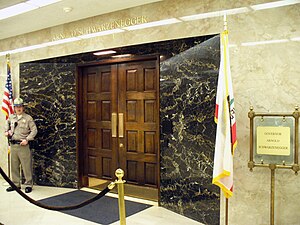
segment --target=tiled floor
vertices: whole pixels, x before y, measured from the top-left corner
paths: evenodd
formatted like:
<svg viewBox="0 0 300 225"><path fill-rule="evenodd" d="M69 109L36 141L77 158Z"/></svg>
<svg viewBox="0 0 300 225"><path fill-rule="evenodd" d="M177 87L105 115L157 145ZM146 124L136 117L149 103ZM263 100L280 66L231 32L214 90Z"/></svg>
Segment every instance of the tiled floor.
<svg viewBox="0 0 300 225"><path fill-rule="evenodd" d="M16 192L6 192L7 185L3 179L0 179L0 224L9 225L46 225L50 224L59 225L98 225L100 224L85 220L59 212L44 209L36 206L27 201ZM145 203L154 205L151 207L138 213L126 218L126 225L176 225L178 224L183 225L199 225L200 223L165 209L157 206L157 203L149 201L144 201ZM43 186L34 186L34 189L32 193L28 194L32 199L38 200L76 190L75 189L47 187ZM141 201L133 198L125 198L134 201ZM88 189L82 189L82 190L95 192L94 190ZM116 195L108 193L109 196L114 196ZM121 224L116 222L111 225Z"/></svg>

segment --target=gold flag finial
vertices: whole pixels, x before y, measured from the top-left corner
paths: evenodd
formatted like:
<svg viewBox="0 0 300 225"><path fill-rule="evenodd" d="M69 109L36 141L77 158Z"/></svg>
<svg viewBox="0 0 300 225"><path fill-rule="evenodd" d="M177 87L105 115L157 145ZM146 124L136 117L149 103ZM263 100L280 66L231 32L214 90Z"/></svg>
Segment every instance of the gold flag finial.
<svg viewBox="0 0 300 225"><path fill-rule="evenodd" d="M7 56L6 57L7 61L11 60L10 59L10 54L9 53L5 55Z"/></svg>
<svg viewBox="0 0 300 225"><path fill-rule="evenodd" d="M224 31L227 31L227 23L226 14L224 14Z"/></svg>

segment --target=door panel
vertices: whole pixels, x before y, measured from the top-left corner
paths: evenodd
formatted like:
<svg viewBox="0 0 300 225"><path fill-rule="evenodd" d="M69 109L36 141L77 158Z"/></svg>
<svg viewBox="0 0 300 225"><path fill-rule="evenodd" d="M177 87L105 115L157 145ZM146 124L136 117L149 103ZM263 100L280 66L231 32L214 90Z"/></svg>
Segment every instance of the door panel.
<svg viewBox="0 0 300 225"><path fill-rule="evenodd" d="M111 135L112 135L111 128L111 111L116 103L112 94L113 89L112 84L116 78L116 71L110 66L103 66L99 67L90 67L83 69L83 118L85 118L83 121L83 138L85 153L84 174L88 176L93 177L112 179L114 176L114 172L116 161L115 152L116 150Z"/></svg>
<svg viewBox="0 0 300 225"><path fill-rule="evenodd" d="M121 168L125 169L125 173L127 182L141 185L152 186L157 186L158 162L158 144L159 136L158 109L158 95L157 91L158 75L156 64L156 61L148 61L140 63L128 63L119 65L118 71L119 93L118 92L119 100L118 105L119 113L124 113L125 134L124 138L119 138L119 142L124 146L119 148Z"/></svg>
<svg viewBox="0 0 300 225"><path fill-rule="evenodd" d="M158 188L159 162L159 111L158 88L159 78L157 66L157 59L153 60L125 63L120 64L85 67L83 71L83 146L85 154L84 169L85 176L111 180L114 179L114 173L117 168L122 168L125 173L125 179L127 183Z"/></svg>

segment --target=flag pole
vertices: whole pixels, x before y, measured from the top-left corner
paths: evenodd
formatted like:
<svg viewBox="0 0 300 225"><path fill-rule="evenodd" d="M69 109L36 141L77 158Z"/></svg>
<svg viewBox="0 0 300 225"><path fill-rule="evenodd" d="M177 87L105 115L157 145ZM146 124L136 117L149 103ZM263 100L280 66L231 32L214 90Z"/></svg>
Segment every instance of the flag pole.
<svg viewBox="0 0 300 225"><path fill-rule="evenodd" d="M229 203L228 199L225 195L225 201L226 199L225 206L225 225L228 225L228 219L229 215L227 214L229 214L228 210L229 212L229 206L228 208ZM226 14L224 14L224 31L227 32L227 23ZM229 116L230 114L230 100L229 95L227 99L228 104ZM231 128L230 130L230 137L232 136L231 132ZM229 118L230 124L231 122ZM232 149L232 144L231 147ZM231 123L230 126L231 127Z"/></svg>
<svg viewBox="0 0 300 225"><path fill-rule="evenodd" d="M8 154L7 152L8 158L8 176L10 179L10 144L8 140ZM10 54L6 54L7 66L10 62Z"/></svg>
<svg viewBox="0 0 300 225"><path fill-rule="evenodd" d="M229 201L227 197L225 196L226 201L225 212L225 224L228 225L229 211ZM230 97L228 94L227 99L228 106L229 116L231 115L230 104ZM232 142L232 132L231 128L232 124L231 125L231 120L229 117L230 129L230 139ZM233 152L233 145L231 142L231 152Z"/></svg>
<svg viewBox="0 0 300 225"><path fill-rule="evenodd" d="M226 205L225 208L226 206L225 219L225 224L228 225L228 202L229 204L228 198L225 197L226 201Z"/></svg>
<svg viewBox="0 0 300 225"><path fill-rule="evenodd" d="M219 74L218 85L216 97L216 102L215 121L217 124L216 140L215 151L213 177L212 183L220 187L223 191L226 203L224 207L223 197L221 197L220 202L223 206L224 214L225 212L224 218L226 225L229 225L229 197L232 196L233 190L233 154L236 144L236 128L235 117L234 102L230 69L228 46L228 34L226 16L224 13L224 29L221 33L220 48L221 56ZM217 116L221 114L221 118Z"/></svg>
<svg viewBox="0 0 300 225"><path fill-rule="evenodd" d="M10 177L10 145L8 141L8 146L7 157L8 167L7 165L8 169L7 167L8 171L8 177ZM7 66L10 60L10 54L6 54L6 64ZM9 184L6 182L3 183L4 186L8 186Z"/></svg>

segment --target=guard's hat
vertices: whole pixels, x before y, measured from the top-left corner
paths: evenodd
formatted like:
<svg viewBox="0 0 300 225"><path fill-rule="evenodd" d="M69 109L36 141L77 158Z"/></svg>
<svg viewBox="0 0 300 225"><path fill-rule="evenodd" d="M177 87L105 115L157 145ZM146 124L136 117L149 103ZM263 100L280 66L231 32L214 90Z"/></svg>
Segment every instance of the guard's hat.
<svg viewBox="0 0 300 225"><path fill-rule="evenodd" d="M24 102L23 104L23 99L21 98L16 98L13 103L15 107L16 106L23 106Z"/></svg>

